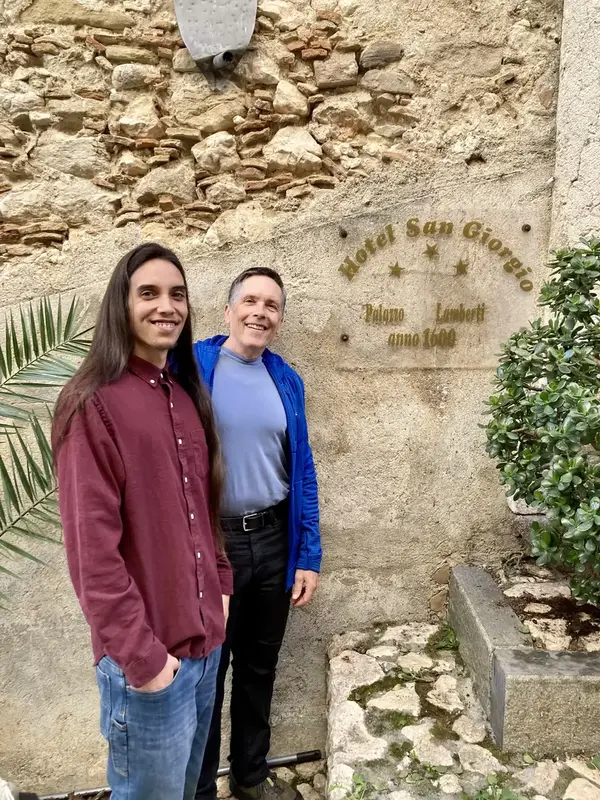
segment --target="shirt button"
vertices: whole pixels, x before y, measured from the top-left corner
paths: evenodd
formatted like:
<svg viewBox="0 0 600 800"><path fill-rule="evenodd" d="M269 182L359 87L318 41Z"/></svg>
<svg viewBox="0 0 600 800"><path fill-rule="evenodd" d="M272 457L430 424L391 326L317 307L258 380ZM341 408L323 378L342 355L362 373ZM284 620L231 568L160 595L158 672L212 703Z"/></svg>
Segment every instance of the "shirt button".
<svg viewBox="0 0 600 800"><path fill-rule="evenodd" d="M184 483L188 483L188 477L186 476L184 476Z"/></svg>
<svg viewBox="0 0 600 800"><path fill-rule="evenodd" d="M154 384L157 382L153 379L151 379L150 382L150 384Z"/></svg>
<svg viewBox="0 0 600 800"><path fill-rule="evenodd" d="M170 402L170 407L173 408L174 406L173 402Z"/></svg>
<svg viewBox="0 0 600 800"><path fill-rule="evenodd" d="M182 439L178 439L178 444L181 445L182 445L183 441L182 443Z"/></svg>
<svg viewBox="0 0 600 800"><path fill-rule="evenodd" d="M201 559L201 554L199 551L197 554L197 558L200 559Z"/></svg>
<svg viewBox="0 0 600 800"><path fill-rule="evenodd" d="M190 519L193 520L194 520L195 516L194 513L191 513L190 515Z"/></svg>
<svg viewBox="0 0 600 800"><path fill-rule="evenodd" d="M199 598L201 599L203 598L203 594L202 590L199 594Z"/></svg>

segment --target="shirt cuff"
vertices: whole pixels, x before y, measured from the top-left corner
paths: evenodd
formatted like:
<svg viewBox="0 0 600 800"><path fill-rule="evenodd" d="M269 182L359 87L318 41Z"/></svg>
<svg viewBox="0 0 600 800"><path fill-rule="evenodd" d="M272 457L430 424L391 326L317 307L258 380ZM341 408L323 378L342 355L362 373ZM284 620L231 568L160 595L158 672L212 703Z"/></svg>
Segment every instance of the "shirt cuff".
<svg viewBox="0 0 600 800"><path fill-rule="evenodd" d="M233 573L231 567L227 566L222 566L218 565L218 574L222 595L233 595Z"/></svg>
<svg viewBox="0 0 600 800"><path fill-rule="evenodd" d="M137 688L144 686L158 676L167 663L168 652L165 646L156 639L147 655L140 659L127 665L123 671L128 681L132 687Z"/></svg>

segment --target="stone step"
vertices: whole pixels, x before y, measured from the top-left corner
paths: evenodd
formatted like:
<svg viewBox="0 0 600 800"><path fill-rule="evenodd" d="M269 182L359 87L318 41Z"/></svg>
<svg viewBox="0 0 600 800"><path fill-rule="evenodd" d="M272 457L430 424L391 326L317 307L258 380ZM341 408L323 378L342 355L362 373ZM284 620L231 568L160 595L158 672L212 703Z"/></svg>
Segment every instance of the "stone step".
<svg viewBox="0 0 600 800"><path fill-rule="evenodd" d="M516 650L498 650L494 652L491 691L491 725L497 744L510 752L527 751L540 755L554 755L567 752L595 754L600 751L600 653L570 652L550 652L528 648Z"/></svg>
<svg viewBox="0 0 600 800"><path fill-rule="evenodd" d="M496 583L489 574L480 568L465 566L457 566L452 571L450 579L449 606L449 619L459 641L459 650L471 673L476 691L488 717L491 710L490 698L493 654L496 649L504 648L517 649L531 644L530 638L522 633L520 620L508 605Z"/></svg>
<svg viewBox="0 0 600 800"><path fill-rule="evenodd" d="M449 595L449 614L451 623L458 637L460 654L472 675L476 693L491 721L492 731L497 744L508 753L527 751L539 757L578 752L592 755L600 750L600 653L550 652L533 649L529 636L522 632L521 624L490 575L480 568L460 566L452 570Z"/></svg>

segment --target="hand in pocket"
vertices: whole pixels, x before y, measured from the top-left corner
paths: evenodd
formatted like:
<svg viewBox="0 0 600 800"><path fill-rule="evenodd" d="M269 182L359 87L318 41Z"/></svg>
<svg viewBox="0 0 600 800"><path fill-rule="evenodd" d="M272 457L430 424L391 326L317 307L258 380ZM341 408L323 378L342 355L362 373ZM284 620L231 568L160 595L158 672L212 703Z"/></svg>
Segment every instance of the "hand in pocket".
<svg viewBox="0 0 600 800"><path fill-rule="evenodd" d="M137 688L137 691L144 692L156 692L167 687L174 679L177 672L180 668L180 661L171 655L168 655L166 664L159 674L151 681L145 685Z"/></svg>

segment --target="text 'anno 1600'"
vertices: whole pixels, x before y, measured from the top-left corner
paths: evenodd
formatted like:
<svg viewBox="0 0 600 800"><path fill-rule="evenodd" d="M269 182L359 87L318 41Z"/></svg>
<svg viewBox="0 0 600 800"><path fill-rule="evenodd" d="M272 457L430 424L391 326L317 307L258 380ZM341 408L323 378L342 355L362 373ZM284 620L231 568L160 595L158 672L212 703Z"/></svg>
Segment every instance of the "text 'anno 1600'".
<svg viewBox="0 0 600 800"><path fill-rule="evenodd" d="M447 325L476 324L485 322L486 306L484 302L472 307L467 307L462 303L456 306L445 306L439 301L436 305L432 328L428 327L419 332L412 331L392 332L387 337L387 344L394 349L423 347L427 349L434 347L445 348L453 348L457 343L457 333L456 328L438 328L437 325ZM405 309L401 307L385 307L381 304L366 303L364 307L364 321L370 325L401 325L405 319Z"/></svg>

